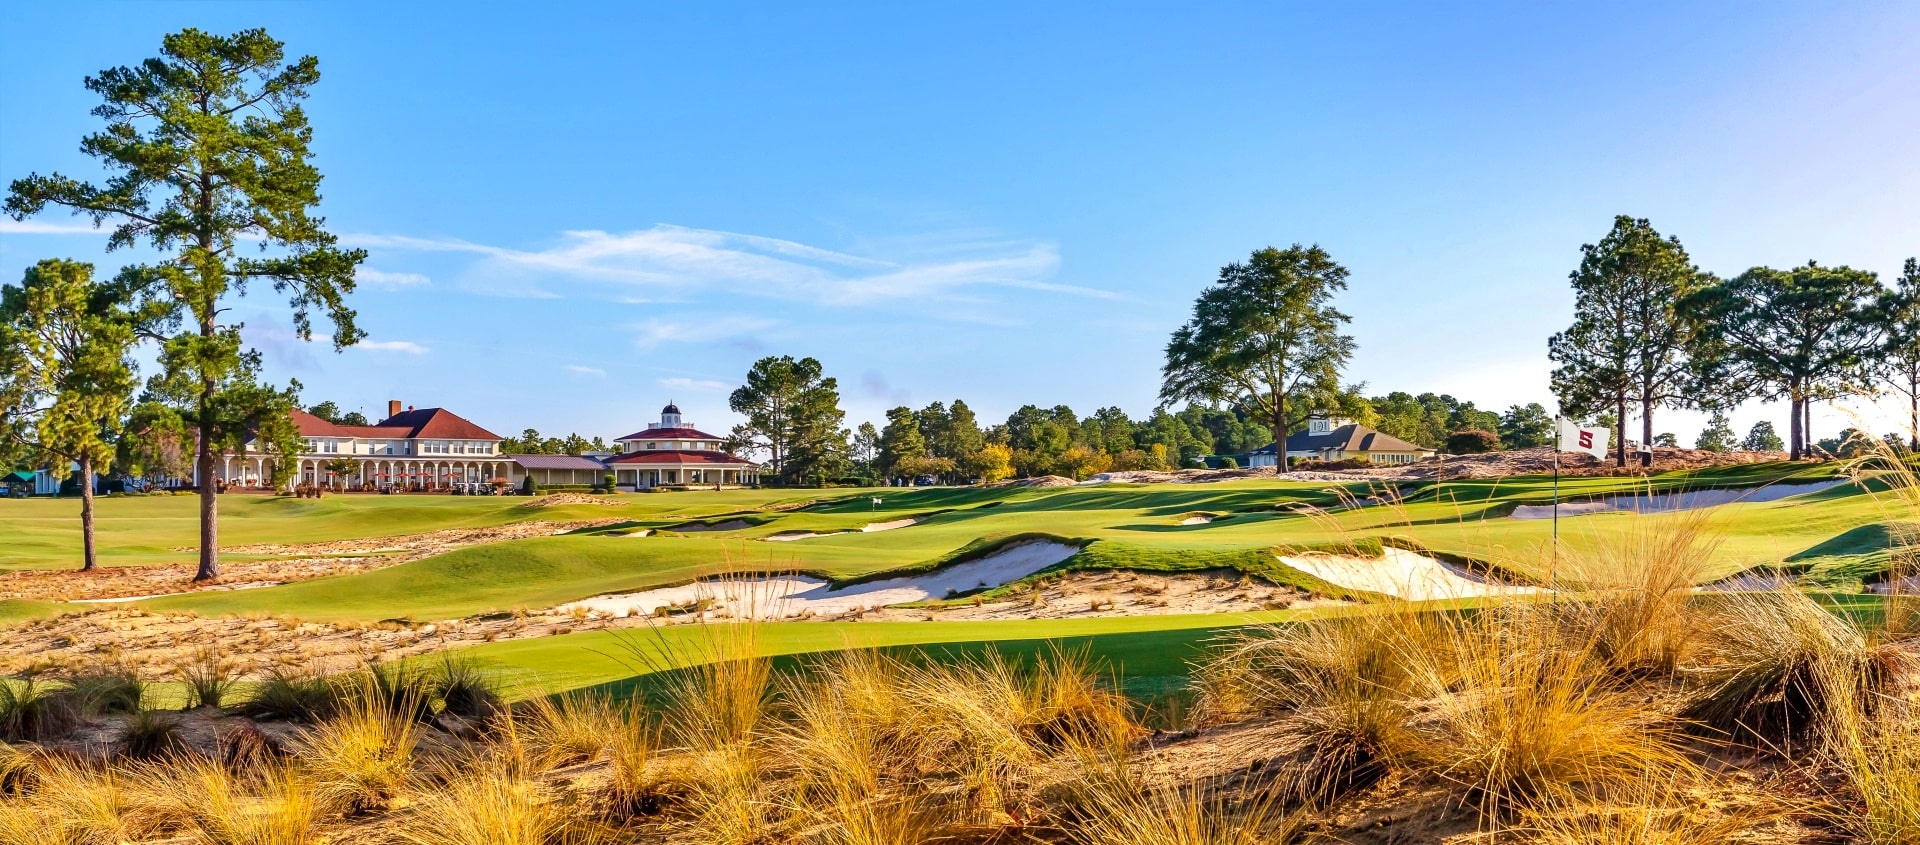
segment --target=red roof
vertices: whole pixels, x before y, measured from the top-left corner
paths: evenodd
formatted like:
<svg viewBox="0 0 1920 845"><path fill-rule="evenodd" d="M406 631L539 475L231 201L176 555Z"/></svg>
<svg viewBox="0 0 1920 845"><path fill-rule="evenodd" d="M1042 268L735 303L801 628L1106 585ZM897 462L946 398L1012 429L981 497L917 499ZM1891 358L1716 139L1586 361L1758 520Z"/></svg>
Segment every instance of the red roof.
<svg viewBox="0 0 1920 845"><path fill-rule="evenodd" d="M719 441L723 438L690 428L653 428L616 438L616 442L636 440L663 440L674 439L687 440L691 439Z"/></svg>
<svg viewBox="0 0 1920 845"><path fill-rule="evenodd" d="M758 466L752 462L723 452L708 450L643 450L619 454L604 460L608 464L716 464L750 466Z"/></svg>
<svg viewBox="0 0 1920 845"><path fill-rule="evenodd" d="M501 440L502 438L455 414L440 408L426 408L416 410L410 409L381 422L377 427L403 426L412 429L411 437L480 440Z"/></svg>
<svg viewBox="0 0 1920 845"><path fill-rule="evenodd" d="M327 436L338 437L405 438L410 436L411 429L397 426L359 426L341 425L329 422L303 410L296 408L290 414L298 432L305 437Z"/></svg>
<svg viewBox="0 0 1920 845"><path fill-rule="evenodd" d="M374 426L355 426L334 424L297 408L290 414L300 435L308 437L317 436L402 439L411 438L434 438L480 440L502 440L498 436L444 409L432 408L404 411Z"/></svg>

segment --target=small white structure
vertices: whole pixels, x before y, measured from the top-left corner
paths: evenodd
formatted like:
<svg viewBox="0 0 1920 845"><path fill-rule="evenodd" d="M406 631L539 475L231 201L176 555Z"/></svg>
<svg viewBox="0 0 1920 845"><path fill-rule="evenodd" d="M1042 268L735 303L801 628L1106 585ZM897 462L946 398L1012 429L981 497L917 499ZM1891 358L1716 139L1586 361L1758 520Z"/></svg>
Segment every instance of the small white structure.
<svg viewBox="0 0 1920 845"><path fill-rule="evenodd" d="M1373 464L1384 465L1410 464L1435 455L1435 451L1399 439L1370 428L1316 411L1309 418L1307 431L1287 436L1284 456L1289 460L1339 461L1350 458L1363 457ZM1277 442L1249 454L1248 467L1271 467L1279 465Z"/></svg>

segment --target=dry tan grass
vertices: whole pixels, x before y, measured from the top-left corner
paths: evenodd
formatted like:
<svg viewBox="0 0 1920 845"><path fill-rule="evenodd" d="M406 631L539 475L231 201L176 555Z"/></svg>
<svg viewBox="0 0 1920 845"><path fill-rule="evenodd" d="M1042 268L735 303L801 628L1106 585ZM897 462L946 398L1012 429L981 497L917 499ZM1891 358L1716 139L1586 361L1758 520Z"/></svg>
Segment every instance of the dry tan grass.
<svg viewBox="0 0 1920 845"><path fill-rule="evenodd" d="M324 807L351 815L382 811L407 788L422 730L421 725L404 712L397 712L364 690L350 698L339 713L314 727L298 741L294 752L313 781L315 792Z"/></svg>

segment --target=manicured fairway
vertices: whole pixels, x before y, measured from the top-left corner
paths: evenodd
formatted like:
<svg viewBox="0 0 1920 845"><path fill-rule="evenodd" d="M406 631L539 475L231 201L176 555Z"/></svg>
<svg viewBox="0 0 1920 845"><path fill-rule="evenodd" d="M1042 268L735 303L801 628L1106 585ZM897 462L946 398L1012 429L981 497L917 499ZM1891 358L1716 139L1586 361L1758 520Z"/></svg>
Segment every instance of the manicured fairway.
<svg viewBox="0 0 1920 845"><path fill-rule="evenodd" d="M754 632L763 655L787 656L851 648L915 648L964 653L995 647L1011 655L1036 653L1055 641L1064 648L1082 648L1143 690L1185 681L1189 661L1200 655L1206 642L1228 629L1249 624L1304 618L1313 611L1279 611L1262 613L996 622L766 623ZM496 672L509 693L517 697L595 687L622 689L640 675L697 662L708 650L703 644L717 626L680 626L602 631L473 646L452 653Z"/></svg>
<svg viewBox="0 0 1920 845"><path fill-rule="evenodd" d="M1196 485L1126 485L1041 489L939 489L882 491L876 507L865 490L834 504L804 511L748 513L747 527L696 533L665 531L650 537L618 535L637 528L667 529L685 523L695 505L665 508L642 496L630 508L607 508L633 521L605 532L530 539L472 547L387 570L258 590L169 597L144 603L153 608L218 613L269 611L318 620L409 618L422 621L553 604L592 595L680 583L721 572L791 571L842 579L932 566L978 544L1021 535L1041 535L1090 544L1077 565L1165 570L1264 562L1274 547L1339 545L1380 537L1402 538L1443 553L1491 561L1519 574L1545 576L1552 524L1505 518L1516 504L1546 501L1550 480L1530 478L1450 484L1419 490L1407 504L1305 516L1290 509L1303 503L1332 508L1339 502L1330 485L1259 481ZM1851 485L1774 502L1712 508L1711 527L1720 539L1711 578L1759 565L1785 565L1855 579L1885 561L1886 535L1873 527L1901 518L1886 501ZM1682 515L1595 514L1562 520L1562 553L1570 558ZM1805 467L1766 465L1659 479L1651 487L1689 489L1778 479ZM1649 485L1625 479L1568 479L1562 491L1569 496L1646 491ZM862 534L862 525L916 516L928 517L919 525ZM791 542L762 542L768 536L796 531L835 533ZM1181 525L1182 516L1200 511L1222 516L1209 524ZM725 503L714 502L707 513L726 513Z"/></svg>

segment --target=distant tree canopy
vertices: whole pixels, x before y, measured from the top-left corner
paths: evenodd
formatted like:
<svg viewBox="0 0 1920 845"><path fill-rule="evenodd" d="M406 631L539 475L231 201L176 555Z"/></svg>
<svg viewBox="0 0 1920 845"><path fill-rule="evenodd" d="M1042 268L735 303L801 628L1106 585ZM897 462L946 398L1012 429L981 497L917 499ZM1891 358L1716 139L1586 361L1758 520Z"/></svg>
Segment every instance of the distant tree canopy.
<svg viewBox="0 0 1920 845"><path fill-rule="evenodd" d="M1695 360L1697 323L1684 318L1675 305L1710 280L1693 265L1677 238L1664 238L1645 220L1621 215L1601 242L1582 246L1582 261L1570 277L1576 298L1573 325L1549 339L1549 359L1556 364L1551 384L1563 410L1574 416L1613 411L1617 463L1626 465L1628 442L1625 426L1629 405L1638 406L1643 427L1641 442L1653 442L1653 410L1667 406L1690 406L1697 403L1700 362Z"/></svg>
<svg viewBox="0 0 1920 845"><path fill-rule="evenodd" d="M609 451L603 439L599 436L588 439L574 432L565 437L543 437L536 429L528 428L517 436L503 438L500 449L503 454L579 455L589 452L600 452Z"/></svg>
<svg viewBox="0 0 1920 845"><path fill-rule="evenodd" d="M1248 261L1223 266L1216 281L1195 300L1191 319L1174 333L1166 347L1160 398L1163 407L1178 402L1247 405L1272 432L1286 433L1305 420L1317 397L1331 397L1341 391L1340 374L1355 350L1354 340L1340 331L1350 318L1332 306L1333 295L1345 289L1349 272L1320 247L1295 244L1284 251L1270 247L1253 252Z"/></svg>
<svg viewBox="0 0 1920 845"><path fill-rule="evenodd" d="M744 384L729 397L730 408L747 419L733 428L729 445L749 454L767 455L770 477L783 484L824 484L852 470L850 434L842 425L845 420L835 379L824 374L816 358L768 357L758 360L749 370Z"/></svg>
<svg viewBox="0 0 1920 845"><path fill-rule="evenodd" d="M1844 267L1825 267L1811 263L1786 271L1757 266L1731 279L1704 285L1679 303L1705 343L1713 348L1724 374L1716 380L1723 404L1745 399L1788 400L1790 412L1788 446L1791 459L1799 459L1807 449L1807 413L1810 401L1832 399L1865 389L1871 377L1870 356L1881 348L1885 334L1886 292L1873 273Z"/></svg>
<svg viewBox="0 0 1920 845"><path fill-rule="evenodd" d="M1736 446L1735 435L1725 414L1716 410L1710 417L1708 422L1696 439L1695 448L1716 452L1727 452Z"/></svg>

